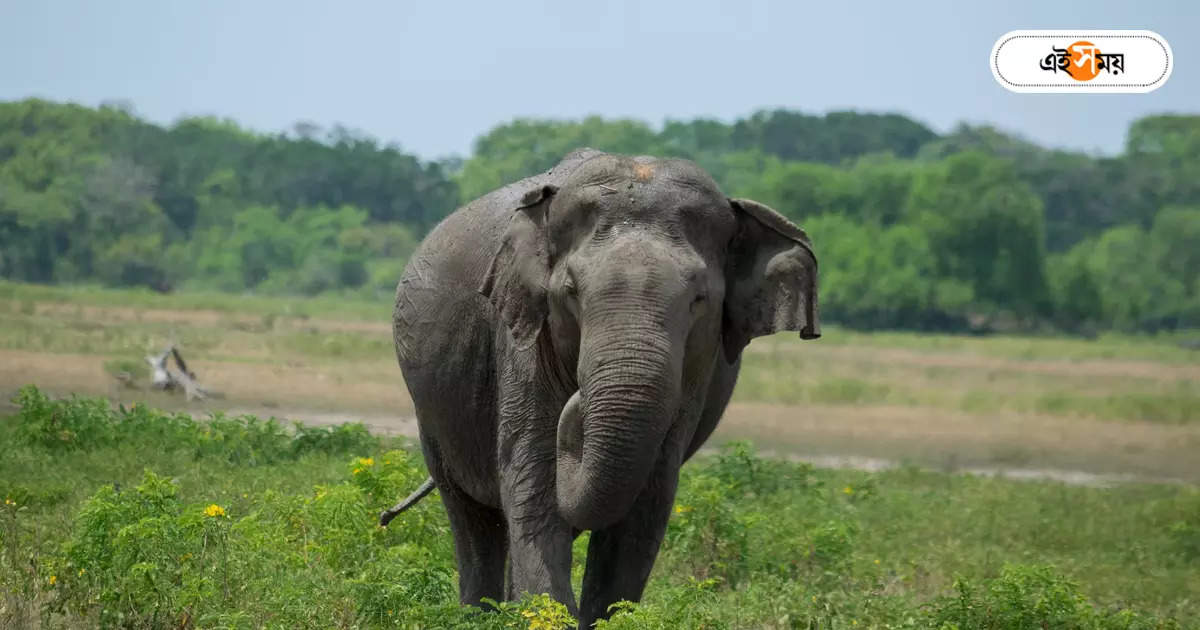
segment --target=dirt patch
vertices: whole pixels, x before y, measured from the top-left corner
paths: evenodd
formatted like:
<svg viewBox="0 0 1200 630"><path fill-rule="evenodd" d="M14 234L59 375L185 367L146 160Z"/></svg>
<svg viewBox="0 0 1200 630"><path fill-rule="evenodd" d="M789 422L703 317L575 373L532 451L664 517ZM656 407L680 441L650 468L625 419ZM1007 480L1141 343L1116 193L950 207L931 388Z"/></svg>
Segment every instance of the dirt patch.
<svg viewBox="0 0 1200 630"><path fill-rule="evenodd" d="M946 472L1019 481L1053 481L1069 485L1095 487L1109 487L1129 483L1187 483L1184 479L1145 477L1125 473L1110 474L1047 468L1019 468L970 466ZM806 463L820 469L855 470L867 472L880 472L899 468L913 464L896 460L856 455L800 455L792 453L779 453L772 451L759 451L760 455L766 457L780 457L789 461ZM705 447L700 454L712 454L720 452L714 447Z"/></svg>
<svg viewBox="0 0 1200 630"><path fill-rule="evenodd" d="M952 470L973 466L1002 466L1006 468L1031 468L1046 467L1102 473L1128 473L1140 476L1200 480L1200 461L1194 455L1200 447L1200 427L1134 422L1107 422L1088 419L1017 413L969 414L918 407L882 406L790 406L750 403L732 403L717 431L716 440L746 438L780 452L814 455L837 453L901 460L908 459Z"/></svg>
<svg viewBox="0 0 1200 630"><path fill-rule="evenodd" d="M223 399L186 404L150 390L132 390L120 386L103 368L106 357L100 355L43 353L14 350L0 350L0 392L11 393L21 386L32 383L50 392L105 396L122 401L145 400L155 405L192 410L221 409L227 407L250 407L268 409L306 409L323 412L349 411L355 413L412 415L412 405L398 370L392 361L329 362L316 366L300 366L283 363L251 363L231 361L192 360L188 364L206 387L221 394Z"/></svg>

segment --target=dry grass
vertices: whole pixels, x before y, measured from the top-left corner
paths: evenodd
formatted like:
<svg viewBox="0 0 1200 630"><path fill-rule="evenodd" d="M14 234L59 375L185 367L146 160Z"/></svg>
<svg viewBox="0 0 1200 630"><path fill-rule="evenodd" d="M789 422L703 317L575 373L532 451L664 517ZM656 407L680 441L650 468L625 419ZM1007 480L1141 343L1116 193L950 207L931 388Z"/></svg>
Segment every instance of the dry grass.
<svg viewBox="0 0 1200 630"><path fill-rule="evenodd" d="M948 467L982 464L1022 467L1054 467L1197 480L1200 468L1200 354L1178 348L1171 339L1110 338L1099 340L953 337L891 333L872 335L830 329L822 340L803 343L790 334L755 341L747 351L735 399L718 434L718 438L751 437L767 449L792 452L850 454L913 460ZM19 296L0 299L0 395L32 382L51 392L102 395L125 401L148 398L156 406L246 411L318 422L363 419L379 431L413 433L412 408L393 355L386 304L321 306L290 300L273 310L271 302L258 298L242 313L232 301L211 309L184 297L164 298L161 308L147 307L148 296L123 305L106 293L52 293L44 300L29 299L38 292L9 286ZM178 340L202 382L226 395L222 400L188 404L161 394L121 389L103 366L114 359L135 362L170 339Z"/></svg>
<svg viewBox="0 0 1200 630"><path fill-rule="evenodd" d="M1200 450L1200 425L1177 426L1148 423L1081 421L1072 417L1004 412L980 414L933 412L927 408L881 405L830 405L788 406L759 403L733 403L716 434L716 440L747 438L777 453L824 454L850 454L899 460L911 460L948 469L983 465L1022 468L1051 468L1108 473L1129 473L1145 477L1200 480L1200 464L1194 454Z"/></svg>
<svg viewBox="0 0 1200 630"><path fill-rule="evenodd" d="M1155 362L1142 359L1016 359L974 353L965 349L949 350L837 345L799 341L782 334L752 343L744 359L744 368L736 397L738 401L789 404L863 404L909 406L956 413L987 414L1000 411L1132 421L1151 421L1184 424L1200 419L1200 363Z"/></svg>

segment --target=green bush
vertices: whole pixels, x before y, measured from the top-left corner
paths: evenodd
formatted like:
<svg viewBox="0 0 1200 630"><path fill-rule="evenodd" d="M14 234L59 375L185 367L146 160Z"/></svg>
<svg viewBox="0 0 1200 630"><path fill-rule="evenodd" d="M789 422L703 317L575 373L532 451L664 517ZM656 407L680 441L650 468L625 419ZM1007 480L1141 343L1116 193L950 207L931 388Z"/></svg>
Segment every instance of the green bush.
<svg viewBox="0 0 1200 630"><path fill-rule="evenodd" d="M388 457L371 484L361 483L362 473L350 473L348 481L317 487L305 497L266 494L237 508L208 501L186 502L176 482L146 470L141 484L129 490L105 485L84 502L61 552L43 561L50 576L48 612L95 619L103 627L251 625L269 618L290 627L308 625L342 606L355 618L383 623L419 620L455 598L454 576L445 539L449 538L445 526L421 526L419 520L398 519L394 528L381 529L374 523L384 497L373 498L366 486L392 498L402 490L388 481L406 483L425 474L407 457ZM327 610L315 610L302 604L327 580L339 581ZM350 461L355 470L375 465L363 457Z"/></svg>
<svg viewBox="0 0 1200 630"><path fill-rule="evenodd" d="M955 594L941 597L931 605L930 618L934 627L944 630L1026 630L1051 629L1074 630L1129 630L1179 628L1175 622L1154 620L1129 610L1099 611L1078 592L1078 585L1055 571L1053 567L1038 565L1006 565L996 579L978 585L961 578L955 581Z"/></svg>
<svg viewBox="0 0 1200 630"><path fill-rule="evenodd" d="M75 397L54 400L33 386L25 386L14 399L22 407L18 417L18 431L24 443L54 450L93 450L118 444L139 445L157 449L190 451L197 457L223 457L234 463L253 466L293 459L314 452L330 454L365 451L376 446L378 442L359 422L323 427L307 427L296 423L292 432L274 418L264 421L252 416L228 417L218 411L208 421L197 421L185 414L162 412L137 403L126 409L123 404L114 410L106 400Z"/></svg>
<svg viewBox="0 0 1200 630"><path fill-rule="evenodd" d="M21 409L18 416L19 430L24 442L55 450L71 450L111 444L115 437L115 427L107 401L100 399L86 399L52 400L33 386L26 386L19 391L14 401Z"/></svg>

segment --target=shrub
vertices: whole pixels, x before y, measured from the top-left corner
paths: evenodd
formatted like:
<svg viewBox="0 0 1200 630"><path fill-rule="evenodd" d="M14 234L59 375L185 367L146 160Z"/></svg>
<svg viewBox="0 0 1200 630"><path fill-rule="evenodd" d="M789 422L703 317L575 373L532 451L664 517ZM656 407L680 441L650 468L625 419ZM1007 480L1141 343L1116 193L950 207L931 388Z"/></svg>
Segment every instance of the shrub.
<svg viewBox="0 0 1200 630"><path fill-rule="evenodd" d="M71 450L111 443L115 436L107 402L103 400L75 398L64 400L51 400L31 384L20 389L14 401L22 408L18 416L19 432L25 442L53 450Z"/></svg>
<svg viewBox="0 0 1200 630"><path fill-rule="evenodd" d="M366 452L380 444L360 422L324 427L305 427L296 422L291 432L275 418L261 420L253 416L228 417L218 411L207 421L199 422L182 413L168 413L137 404L127 408L122 405L115 409L104 399L75 397L53 400L34 386L26 386L19 391L15 400L21 407L18 417L18 433L25 444L51 450L93 450L118 444L170 451L179 450L192 451L197 458L217 457L239 465L253 466L294 459L309 453L337 454L351 452Z"/></svg>
<svg viewBox="0 0 1200 630"><path fill-rule="evenodd" d="M1175 622L1154 620L1129 610L1106 612L1097 610L1079 593L1077 584L1056 572L1053 567L1042 565L1006 565L997 578L979 586L963 578L957 579L954 584L955 594L937 598L930 607L931 626L944 630L1035 630L1049 628L1067 630L1130 630L1179 628Z"/></svg>
<svg viewBox="0 0 1200 630"><path fill-rule="evenodd" d="M693 578L683 586L672 588L664 593L651 605L640 605L625 601L614 604L611 619L597 622L595 629L600 630L673 630L677 628L703 628L707 630L717 630L730 627L729 623L721 617L713 593L721 580L714 578L699 580Z"/></svg>

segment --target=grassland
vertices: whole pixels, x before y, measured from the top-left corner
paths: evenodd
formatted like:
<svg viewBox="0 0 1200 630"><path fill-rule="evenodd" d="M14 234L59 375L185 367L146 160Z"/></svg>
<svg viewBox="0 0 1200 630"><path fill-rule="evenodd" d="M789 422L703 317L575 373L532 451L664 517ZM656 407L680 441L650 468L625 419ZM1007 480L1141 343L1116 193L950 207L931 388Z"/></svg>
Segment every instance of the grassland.
<svg viewBox="0 0 1200 630"><path fill-rule="evenodd" d="M609 628L1200 628L1200 435L1200 353L1180 346L1181 335L1084 339L863 333L829 327L816 343L782 335L755 341L747 351L738 390L713 444L747 438L686 466L677 507L644 604L615 617ZM449 531L435 497L383 530L373 524L377 513L424 478L420 458L411 451L412 410L393 357L389 331L390 299L294 299L39 287L0 283L0 396L18 401L0 410L0 586L0 627L24 627L561 627L562 610L537 597L482 618L457 608ZM114 373L143 371L142 357L173 339L183 348L192 369L223 398L197 402L119 384ZM1052 468L1122 475L1130 481L1100 487L949 473L974 466L1023 471ZM815 469L806 463L753 456L751 442L774 455L875 457L908 464L880 471ZM244 412L306 421L307 428L236 416ZM69 393L104 397L125 407L115 410L102 401L52 401ZM577 579L587 539L577 542Z"/></svg>
<svg viewBox="0 0 1200 630"><path fill-rule="evenodd" d="M378 512L425 477L407 438L372 436L357 425L293 429L251 418L218 417L206 423L140 406L112 409L106 400L53 400L26 388L15 416L0 421L0 574L0 626L7 628L563 628L564 612L545 599L531 598L483 617L457 607L451 538L436 494L383 529L375 524ZM747 443L735 443L686 467L670 527L643 604L620 612L607 628L1102 628L1109 629L1190 628L1200 624L1200 490L1180 484L1129 484L1107 489L947 474L906 467L876 473L814 469L808 465L756 457ZM576 542L575 578L580 579L587 535Z"/></svg>
<svg viewBox="0 0 1200 630"><path fill-rule="evenodd" d="M778 454L867 456L948 469L977 466L1028 469L1054 468L1162 479L1200 480L1200 352L1179 345L1185 335L1135 336L1107 335L1094 340L1048 337L974 337L904 333L863 333L826 326L824 338L808 343L787 334L756 340L747 351L736 395L717 436L719 440L747 438ZM0 284L0 393L6 398L27 382L57 394L76 392L199 412L224 409L322 422L362 420L379 433L413 434L412 409L395 363L389 332L390 297L293 299L219 294L158 295L150 292ZM112 375L116 370L140 370L143 356L172 339L179 342L200 378L226 398L193 405L149 392L122 389Z"/></svg>

